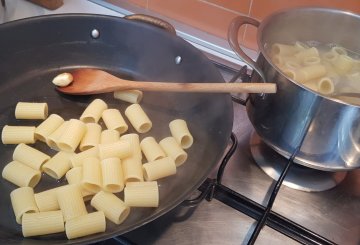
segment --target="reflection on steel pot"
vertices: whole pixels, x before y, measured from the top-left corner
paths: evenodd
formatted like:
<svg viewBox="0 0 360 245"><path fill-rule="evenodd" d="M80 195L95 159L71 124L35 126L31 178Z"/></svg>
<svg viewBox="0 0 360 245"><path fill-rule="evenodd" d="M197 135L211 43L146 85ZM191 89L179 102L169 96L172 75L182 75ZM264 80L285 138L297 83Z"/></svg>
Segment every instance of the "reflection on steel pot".
<svg viewBox="0 0 360 245"><path fill-rule="evenodd" d="M254 69L252 81L276 82L278 90L276 94L258 95L251 95L247 104L248 115L256 131L267 144L284 156L289 157L300 147L294 162L321 170L328 170L332 171L356 168L360 167L360 107L349 104L336 99L328 98L314 92L295 81L287 78L272 62L267 50L270 45L276 43L283 43L292 44L298 41L304 42L313 41L325 44L333 43L341 46L356 53L360 53L360 16L347 12L332 9L318 8L298 8L279 12L268 17L261 23L251 18L240 16L234 19L230 26L228 35L230 44L235 52ZM245 24L250 24L258 27L257 43L261 52L255 63L241 49L238 43L237 36L240 27Z"/></svg>

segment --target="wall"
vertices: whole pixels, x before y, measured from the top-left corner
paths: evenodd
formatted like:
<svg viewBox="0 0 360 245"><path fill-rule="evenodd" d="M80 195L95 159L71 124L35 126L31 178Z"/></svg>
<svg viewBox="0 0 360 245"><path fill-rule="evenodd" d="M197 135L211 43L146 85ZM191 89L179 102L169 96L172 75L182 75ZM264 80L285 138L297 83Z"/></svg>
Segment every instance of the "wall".
<svg viewBox="0 0 360 245"><path fill-rule="evenodd" d="M129 2L150 10L172 18L222 38L226 38L227 33L227 29L231 20L238 15L246 15L260 20L277 10L294 7L303 6L318 6L342 9L354 12L360 14L360 0L272 0L126 0ZM256 42L256 28L248 26L246 28L242 28L239 33L239 41L245 46L252 49L257 49ZM111 0L107 2L115 3L122 0Z"/></svg>

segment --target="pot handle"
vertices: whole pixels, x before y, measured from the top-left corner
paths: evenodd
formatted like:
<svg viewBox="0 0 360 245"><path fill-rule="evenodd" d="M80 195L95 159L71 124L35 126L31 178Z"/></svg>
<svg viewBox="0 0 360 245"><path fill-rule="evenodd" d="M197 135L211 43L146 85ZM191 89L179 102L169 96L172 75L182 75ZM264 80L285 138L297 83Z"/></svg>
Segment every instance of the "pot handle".
<svg viewBox="0 0 360 245"><path fill-rule="evenodd" d="M252 18L245 16L238 16L233 19L230 24L228 31L228 40L229 44L232 49L237 55L237 56L250 66L252 69L258 73L263 81L264 82L266 82L266 80L263 72L259 66L246 54L245 53L240 46L238 40L238 35L240 27L246 24L249 24L259 28L260 22Z"/></svg>
<svg viewBox="0 0 360 245"><path fill-rule="evenodd" d="M128 15L123 18L130 20L133 20L145 23L150 24L165 30L172 34L176 35L176 31L174 27L169 23L159 18L148 15L138 14L134 14L132 15Z"/></svg>

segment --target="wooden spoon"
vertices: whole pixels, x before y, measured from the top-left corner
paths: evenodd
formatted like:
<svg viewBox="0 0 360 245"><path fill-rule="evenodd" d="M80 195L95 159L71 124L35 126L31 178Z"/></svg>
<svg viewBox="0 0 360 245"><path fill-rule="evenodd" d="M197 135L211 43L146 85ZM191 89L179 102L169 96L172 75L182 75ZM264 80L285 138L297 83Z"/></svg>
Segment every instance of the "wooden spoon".
<svg viewBox="0 0 360 245"><path fill-rule="evenodd" d="M268 83L184 83L162 82L132 81L119 78L101 70L85 68L87 69L78 69L72 72L73 78L73 82L69 85L65 87L56 87L57 91L67 94L81 95L105 93L120 90L129 90L136 89L146 91L156 91L179 92L202 92L223 93L227 92L240 93L276 93L276 84Z"/></svg>

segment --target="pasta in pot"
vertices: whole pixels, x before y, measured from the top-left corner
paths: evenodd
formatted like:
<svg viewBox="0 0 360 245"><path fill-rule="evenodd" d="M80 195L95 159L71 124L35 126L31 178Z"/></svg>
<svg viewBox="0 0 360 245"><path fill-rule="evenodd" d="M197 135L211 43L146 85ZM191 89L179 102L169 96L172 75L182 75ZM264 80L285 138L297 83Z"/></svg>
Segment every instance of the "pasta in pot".
<svg viewBox="0 0 360 245"><path fill-rule="evenodd" d="M352 74L360 72L360 62L358 58L360 55L349 51L340 46L332 46L324 44L321 44L315 47L312 47L300 42L296 42L294 45L278 43L274 43L269 51L270 57L274 65L278 67L284 75L293 80L302 84L312 90L319 93L330 97L338 92L342 92L342 88L347 87L353 87L352 93L357 90L360 94L360 80L357 79L357 86L351 86L352 82L348 74Z"/></svg>

